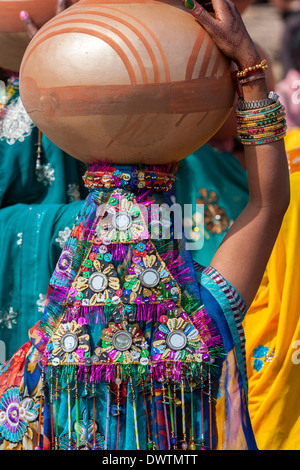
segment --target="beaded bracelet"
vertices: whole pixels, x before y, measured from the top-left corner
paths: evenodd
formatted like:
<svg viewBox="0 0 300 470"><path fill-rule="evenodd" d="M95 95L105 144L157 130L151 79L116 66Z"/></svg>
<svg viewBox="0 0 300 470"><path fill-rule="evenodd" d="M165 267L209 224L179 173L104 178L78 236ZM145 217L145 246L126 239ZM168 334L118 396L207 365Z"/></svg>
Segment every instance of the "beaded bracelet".
<svg viewBox="0 0 300 470"><path fill-rule="evenodd" d="M264 71L268 69L268 67L266 59L263 59L260 63L253 66L248 67L240 71L237 71L233 73L233 77L238 79L243 78L247 76L255 73L258 71Z"/></svg>

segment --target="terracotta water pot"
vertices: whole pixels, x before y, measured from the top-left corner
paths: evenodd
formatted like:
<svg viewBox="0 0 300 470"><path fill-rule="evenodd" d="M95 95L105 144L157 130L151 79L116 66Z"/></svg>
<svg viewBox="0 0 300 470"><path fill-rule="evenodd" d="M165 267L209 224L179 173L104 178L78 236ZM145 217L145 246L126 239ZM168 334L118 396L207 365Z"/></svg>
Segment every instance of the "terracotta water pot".
<svg viewBox="0 0 300 470"><path fill-rule="evenodd" d="M15 71L18 71L25 51L30 41L28 34L25 31L19 15L22 10L27 11L37 26L40 27L43 25L55 15L56 11L57 0L0 0L0 67Z"/></svg>
<svg viewBox="0 0 300 470"><path fill-rule="evenodd" d="M20 90L23 103L31 118L44 134L65 151L81 161L89 162L103 160L118 163L166 163L182 159L205 143L224 122L232 107L234 94L229 61L222 55L209 36L186 10L180 0L81 0L66 11L58 15L41 28L28 46L21 65Z"/></svg>

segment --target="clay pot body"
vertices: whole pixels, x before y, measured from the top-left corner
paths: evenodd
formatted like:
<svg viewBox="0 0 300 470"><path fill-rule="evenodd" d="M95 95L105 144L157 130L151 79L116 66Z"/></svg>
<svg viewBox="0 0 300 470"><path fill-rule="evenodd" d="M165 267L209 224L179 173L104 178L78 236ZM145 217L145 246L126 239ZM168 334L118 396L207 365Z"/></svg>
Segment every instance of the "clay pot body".
<svg viewBox="0 0 300 470"><path fill-rule="evenodd" d="M19 71L20 65L25 51L30 41L30 39L25 31L19 15L22 10L27 11L37 26L40 27L43 25L55 15L56 11L57 0L0 0L0 67L15 71Z"/></svg>
<svg viewBox="0 0 300 470"><path fill-rule="evenodd" d="M208 35L185 9L180 1L128 0L82 0L48 22L34 37L27 49L22 62L20 80L20 93L25 108L36 125L58 146L76 158L84 162L105 161L120 163L167 163L182 159L205 143L225 121L232 106L234 94L228 59L223 56Z"/></svg>

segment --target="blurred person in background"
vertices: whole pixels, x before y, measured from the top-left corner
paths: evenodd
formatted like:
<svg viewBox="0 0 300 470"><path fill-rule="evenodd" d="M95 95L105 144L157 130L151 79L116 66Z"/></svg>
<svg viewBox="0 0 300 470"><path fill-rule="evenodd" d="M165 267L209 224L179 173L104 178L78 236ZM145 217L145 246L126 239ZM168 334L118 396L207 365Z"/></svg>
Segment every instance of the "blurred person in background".
<svg viewBox="0 0 300 470"><path fill-rule="evenodd" d="M300 12L300 1L298 0L270 0L270 3L274 5L281 16L284 20L285 20L293 16L294 16Z"/></svg>
<svg viewBox="0 0 300 470"><path fill-rule="evenodd" d="M282 59L283 75L283 79L276 85L276 90L286 110L286 117L288 129L290 131L294 128L300 127L300 46L300 10L299 13L289 16L286 21L282 41L282 51L281 55Z"/></svg>

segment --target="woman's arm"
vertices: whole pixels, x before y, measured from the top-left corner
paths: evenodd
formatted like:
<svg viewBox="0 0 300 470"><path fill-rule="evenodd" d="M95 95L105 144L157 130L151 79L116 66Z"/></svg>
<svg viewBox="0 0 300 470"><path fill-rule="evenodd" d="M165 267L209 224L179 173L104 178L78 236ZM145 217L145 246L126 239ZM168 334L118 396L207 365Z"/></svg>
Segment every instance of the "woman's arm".
<svg viewBox="0 0 300 470"><path fill-rule="evenodd" d="M221 273L239 292L249 307L254 298L279 231L283 217L289 204L289 174L283 139L275 142L255 145L245 145L245 157L249 188L249 202L226 235L212 260L211 265ZM240 70L261 62L261 58L248 33L236 8L230 0L213 0L213 5L215 12L215 17L211 16L202 6L196 3L192 9L192 0L186 0L186 5L197 20L211 36L219 48L230 58L235 62ZM267 98L268 91L265 79L260 79L247 83L243 88L244 101L253 101Z"/></svg>

